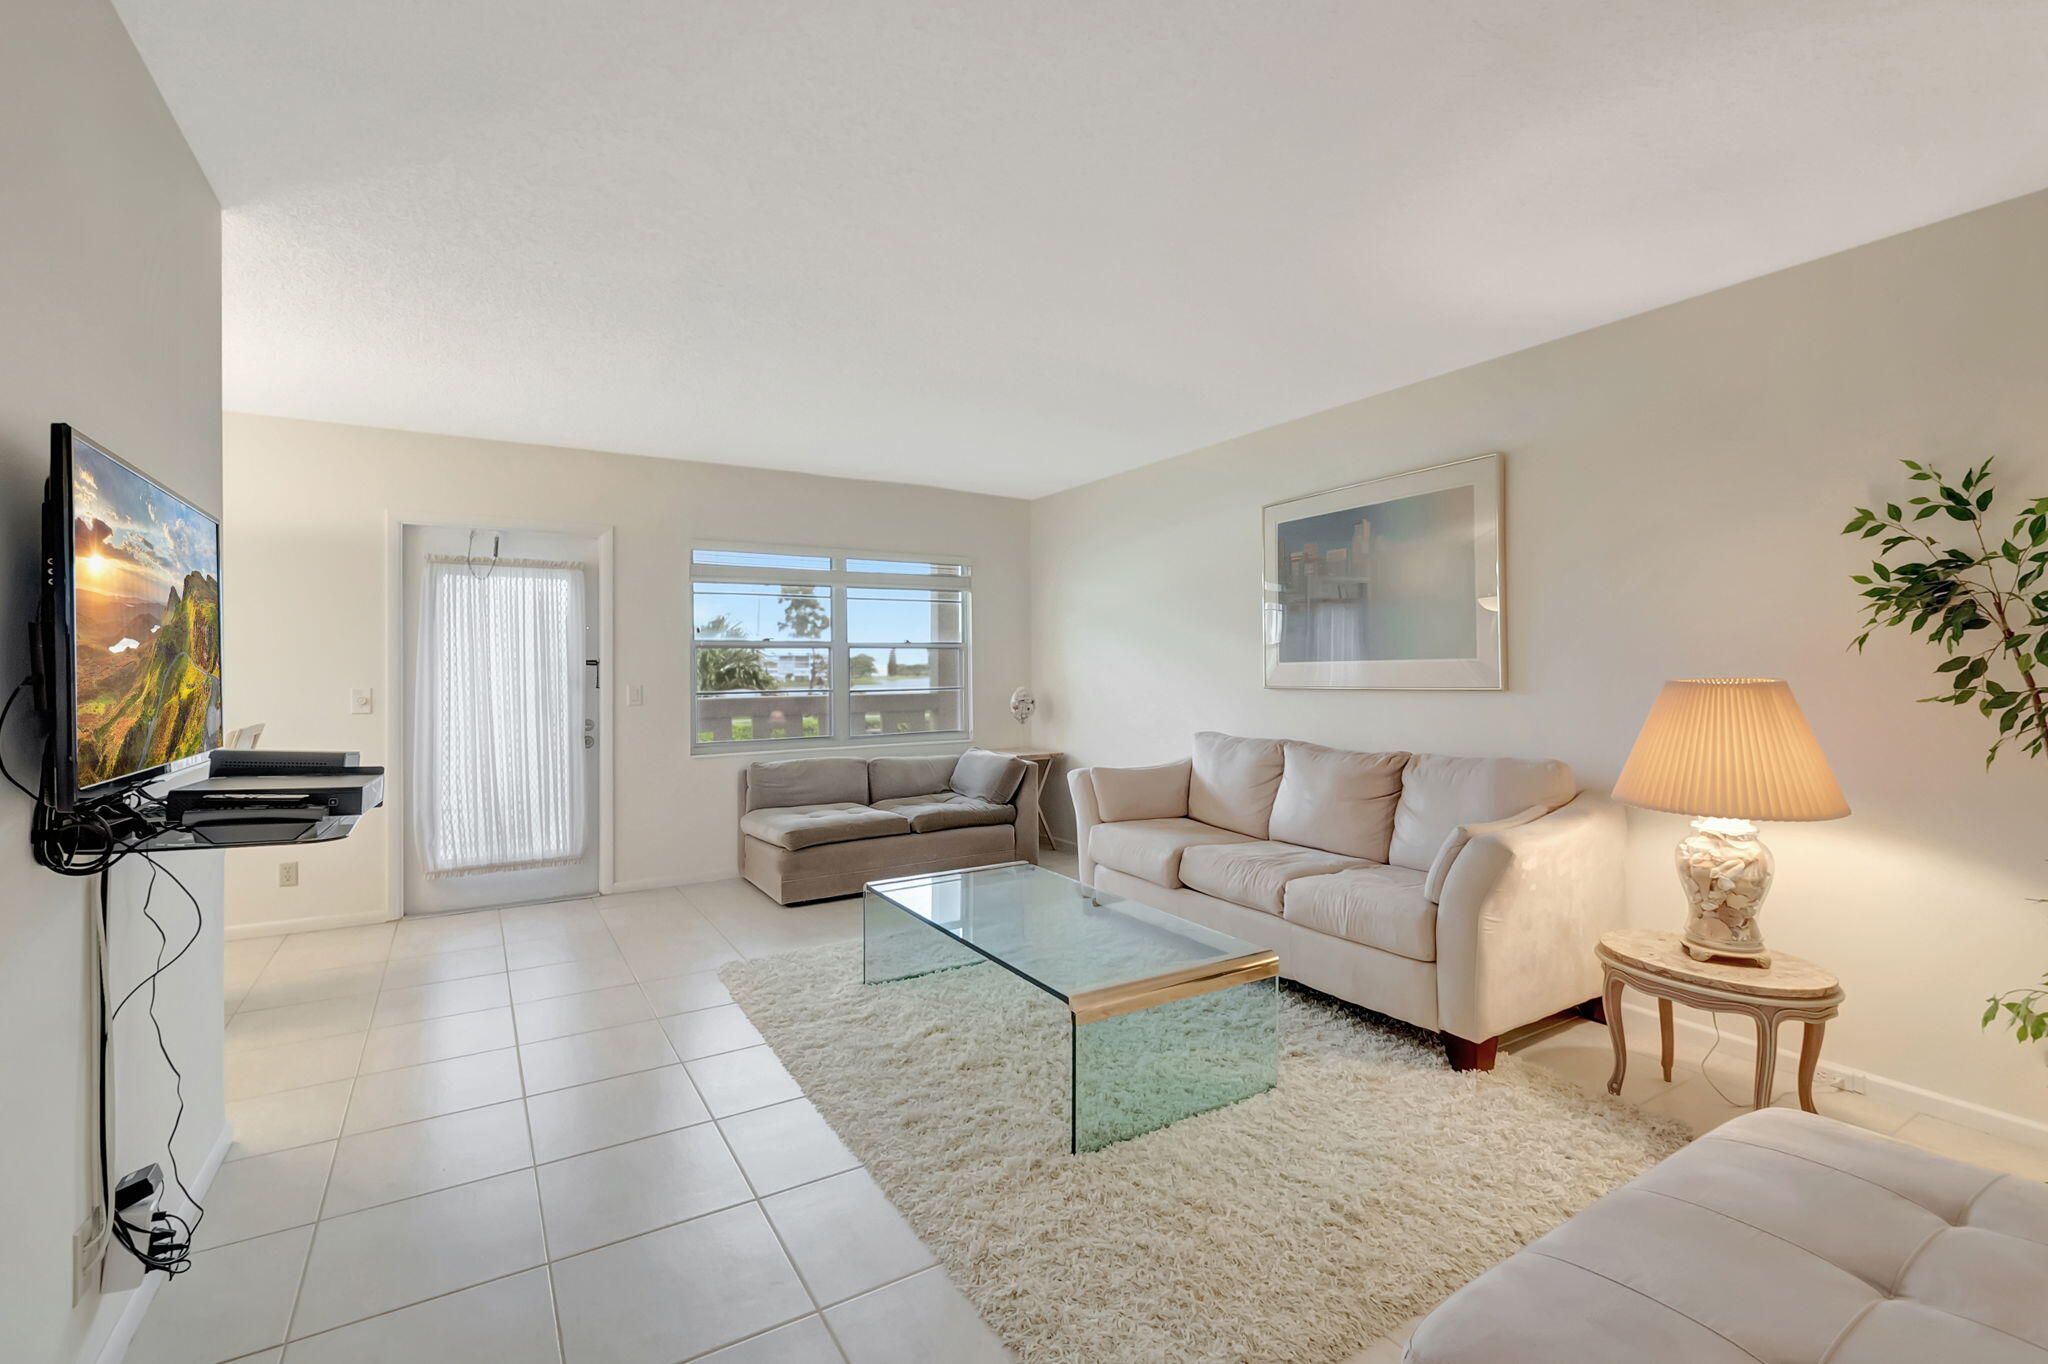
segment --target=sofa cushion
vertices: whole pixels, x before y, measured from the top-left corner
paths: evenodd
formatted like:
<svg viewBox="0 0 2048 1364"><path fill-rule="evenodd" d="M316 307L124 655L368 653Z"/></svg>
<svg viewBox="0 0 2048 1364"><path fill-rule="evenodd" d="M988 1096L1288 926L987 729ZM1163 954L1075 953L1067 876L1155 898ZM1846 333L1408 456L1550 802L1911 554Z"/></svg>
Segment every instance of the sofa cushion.
<svg viewBox="0 0 2048 1364"><path fill-rule="evenodd" d="M742 833L791 851L822 844L912 833L912 825L905 815L851 803L831 803L752 810L740 819Z"/></svg>
<svg viewBox="0 0 2048 1364"><path fill-rule="evenodd" d="M1289 921L1323 933L1419 961L1435 961L1436 906L1424 894L1424 874L1409 868L1390 865L1359 867L1331 874L1291 880L1286 886L1282 914Z"/></svg>
<svg viewBox="0 0 2048 1364"><path fill-rule="evenodd" d="M981 749L970 749L959 756L946 785L954 792L996 803L1008 803L1014 796L1031 764L1014 754L1003 754Z"/></svg>
<svg viewBox="0 0 2048 1364"><path fill-rule="evenodd" d="M753 763L748 770L747 803L749 810L834 804L864 804L869 798L867 761L857 758L805 758Z"/></svg>
<svg viewBox="0 0 2048 1364"><path fill-rule="evenodd" d="M993 802L949 791L932 794L907 796L874 801L873 808L902 816L908 820L912 831L922 833L954 828L1015 823L1016 811L1012 805Z"/></svg>
<svg viewBox="0 0 2048 1364"><path fill-rule="evenodd" d="M1380 863L1386 862L1407 753L1361 753L1288 740L1284 745L1284 768L1271 813L1270 838Z"/></svg>
<svg viewBox="0 0 2048 1364"><path fill-rule="evenodd" d="M1187 816L1191 763L1185 759L1170 764L1135 768L1093 768L1089 776L1096 795L1099 821L1107 822L1175 818Z"/></svg>
<svg viewBox="0 0 2048 1364"><path fill-rule="evenodd" d="M1471 839L1515 827L1536 820L1551 811L1539 803L1500 820L1456 826L1446 837L1427 873L1424 888L1425 897L1432 903L1439 903L1450 868L1459 854Z"/></svg>
<svg viewBox="0 0 2048 1364"><path fill-rule="evenodd" d="M945 792L959 755L941 754L918 756L883 756L868 760L868 802L877 805L883 800Z"/></svg>
<svg viewBox="0 0 2048 1364"><path fill-rule="evenodd" d="M1184 818L1172 818L1097 824L1090 834L1088 854L1095 862L1167 888L1178 888L1182 883L1179 874L1184 850L1201 845L1252 842L1247 836Z"/></svg>
<svg viewBox="0 0 2048 1364"><path fill-rule="evenodd" d="M1487 1364L1505 1358L1538 1362L1627 1359L1790 1364L1917 1364L1921 1361L2037 1362L2048 1358L2048 1315L2040 1285L2048 1282L2048 1198L2016 1176L1968 1165L1818 1115L1768 1107L1724 1123L1460 1289L1417 1328L1406 1358L1416 1364ZM2034 1195L2032 1215L2001 1225L1985 1214L2017 1188Z"/></svg>
<svg viewBox="0 0 2048 1364"><path fill-rule="evenodd" d="M1179 876L1186 887L1250 908L1274 914L1281 913L1284 888L1296 878L1334 872L1361 864L1358 859L1277 841L1264 841L1190 847L1183 854Z"/></svg>
<svg viewBox="0 0 2048 1364"><path fill-rule="evenodd" d="M1396 810L1388 861L1426 872L1452 830L1463 824L1498 820L1540 803L1546 811L1563 805L1577 792L1569 766L1557 761L1411 754L1403 771L1401 795Z"/></svg>
<svg viewBox="0 0 2048 1364"><path fill-rule="evenodd" d="M1195 736L1187 809L1188 818L1263 840L1270 836L1270 819L1277 790L1283 774L1284 752L1282 741L1235 737L1215 732L1202 732Z"/></svg>

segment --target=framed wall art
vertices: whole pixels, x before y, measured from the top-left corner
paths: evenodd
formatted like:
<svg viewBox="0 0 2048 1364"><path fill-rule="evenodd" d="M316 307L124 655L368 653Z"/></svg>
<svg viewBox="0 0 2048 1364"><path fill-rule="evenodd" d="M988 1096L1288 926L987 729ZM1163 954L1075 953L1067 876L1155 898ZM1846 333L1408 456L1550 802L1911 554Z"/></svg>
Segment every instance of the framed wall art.
<svg viewBox="0 0 2048 1364"><path fill-rule="evenodd" d="M1500 689L1504 686L1501 552L1504 457L1496 452L1269 504L1263 509L1264 575L1263 641L1266 686L1280 688Z"/></svg>

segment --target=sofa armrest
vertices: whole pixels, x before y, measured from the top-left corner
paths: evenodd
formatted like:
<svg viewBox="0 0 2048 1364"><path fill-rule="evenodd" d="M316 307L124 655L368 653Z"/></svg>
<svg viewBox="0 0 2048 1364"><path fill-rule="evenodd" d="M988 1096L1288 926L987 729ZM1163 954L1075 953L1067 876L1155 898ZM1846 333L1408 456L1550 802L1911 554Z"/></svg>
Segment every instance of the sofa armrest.
<svg viewBox="0 0 2048 1364"><path fill-rule="evenodd" d="M1603 797L1586 792L1540 819L1474 837L1457 856L1445 879L1437 916L1437 977L1440 1026L1446 1033L1480 1042L1598 996L1602 977L1593 950L1602 933L1625 926L1624 848L1626 824L1621 810Z"/></svg>
<svg viewBox="0 0 2048 1364"><path fill-rule="evenodd" d="M1093 886L1094 864L1089 854L1090 835L1093 827L1101 821L1093 781L1093 767L1072 769L1066 776L1074 815L1076 851L1078 860L1077 878L1085 884Z"/></svg>
<svg viewBox="0 0 2048 1364"><path fill-rule="evenodd" d="M1027 763L1025 772L1011 802L1015 810L1014 837L1016 858L1035 864L1039 861L1039 833L1041 821L1040 810L1042 798L1040 769L1038 763Z"/></svg>
<svg viewBox="0 0 2048 1364"><path fill-rule="evenodd" d="M1075 809L1077 851L1083 881L1092 884L1093 863L1088 853L1089 831L1098 823L1187 817L1192 763L1188 758L1171 763L1138 767L1086 767L1069 772L1068 782Z"/></svg>

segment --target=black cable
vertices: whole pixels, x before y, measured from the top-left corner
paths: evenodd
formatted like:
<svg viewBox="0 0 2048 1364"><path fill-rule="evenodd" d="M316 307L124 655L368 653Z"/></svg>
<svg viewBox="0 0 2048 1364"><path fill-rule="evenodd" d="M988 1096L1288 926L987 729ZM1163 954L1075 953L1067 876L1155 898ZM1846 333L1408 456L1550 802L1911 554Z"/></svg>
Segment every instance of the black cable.
<svg viewBox="0 0 2048 1364"><path fill-rule="evenodd" d="M143 910L160 937L158 964L149 979L151 993L147 1015L151 1022L165 1063L173 1075L177 1107L166 1143L173 1181L195 1215L186 1227L185 1244L189 1252L192 1237L203 1220L206 1209L185 1185L180 1170L175 1144L186 1108L182 1087L183 1076L171 1055L155 1010L158 979L199 941L204 929L203 907L196 896L182 880L148 853L142 855L152 868L152 892L156 873L169 877L191 904L195 918L192 935L167 963L162 954L168 946L168 937L161 924L150 912L147 895Z"/></svg>
<svg viewBox="0 0 2048 1364"><path fill-rule="evenodd" d="M115 1019L146 985L149 990L148 1016L164 1061L173 1076L177 1107L164 1145L174 1185L195 1215L189 1220L177 1213L158 1212L155 1221L175 1229L165 1250L156 1250L154 1230L149 1248L139 1247L131 1238L132 1228L110 1214L110 1229L114 1240L146 1267L173 1275L190 1269L192 1240L205 1215L205 1208L184 1183L175 1144L187 1108L182 1088L183 1076L170 1051L156 1009L158 981L203 937L204 917L202 904L181 878L133 843L124 846L122 855L139 854L153 869L141 911L161 940L153 970L108 1013L101 1038L102 1061L100 1073L101 1180L112 1208L110 1148L106 1127L107 1058ZM170 937L151 908L158 875L169 877L192 904L195 920L191 936L166 960ZM101 875L102 942L110 930L110 876ZM102 973L100 995L103 1010L108 999Z"/></svg>
<svg viewBox="0 0 2048 1364"><path fill-rule="evenodd" d="M10 693L4 705L0 705L0 738L4 738L4 729L6 721L21 693L32 685L33 678L32 674L24 678ZM6 766L4 743L0 743L0 776L4 776L7 782L37 804L40 810L42 798L17 779Z"/></svg>
<svg viewBox="0 0 2048 1364"><path fill-rule="evenodd" d="M62 827L52 819L57 812L47 790L49 762L37 791L18 780L5 763L5 725L22 693L34 682L32 672L0 704L0 776L34 803L30 839L37 862L64 876L100 877L96 980L101 1022L99 1042L98 1093L99 1183L107 1212L109 1237L148 1269L174 1275L190 1270L193 1239L206 1211L183 1181L175 1144L186 1110L182 1073L173 1058L156 1011L159 980L204 936L204 908L189 887L144 848L150 836L123 838L108 819L108 810L117 808L134 821L145 817L144 803L161 808L161 802L139 790L72 812ZM183 1215L161 1210L154 1215L147 1246L138 1246L131 1236L136 1229L123 1222L114 1208L107 1103L113 1027L120 1014L146 985L149 991L147 1014L165 1064L173 1075L177 1107L164 1145L174 1185L195 1214L189 1221ZM111 922L111 871L128 856L139 855L153 868L141 911L160 938L154 969L109 1011L107 977ZM158 876L168 876L193 906L193 934L166 960L170 937L152 910ZM97 848L81 854L77 832L87 823L97 829L101 839Z"/></svg>

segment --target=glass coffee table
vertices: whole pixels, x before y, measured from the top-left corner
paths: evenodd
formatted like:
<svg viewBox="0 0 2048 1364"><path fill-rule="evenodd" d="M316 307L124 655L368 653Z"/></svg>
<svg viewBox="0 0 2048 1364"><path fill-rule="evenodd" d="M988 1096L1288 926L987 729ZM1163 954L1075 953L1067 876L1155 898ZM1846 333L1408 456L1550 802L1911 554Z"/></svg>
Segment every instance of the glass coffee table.
<svg viewBox="0 0 2048 1364"><path fill-rule="evenodd" d="M1091 1151L1269 1090L1277 1081L1277 954L1025 862L873 881L864 888L863 980L873 985L986 962L1005 968L1064 1006L1069 1021L1071 1152Z"/></svg>

